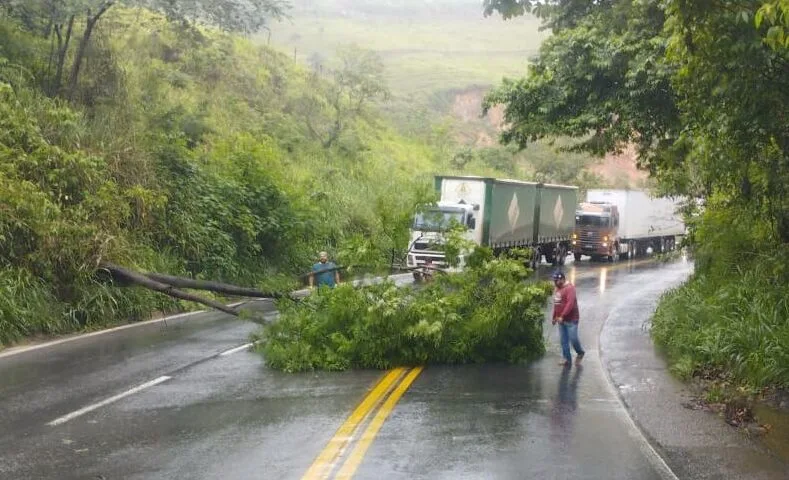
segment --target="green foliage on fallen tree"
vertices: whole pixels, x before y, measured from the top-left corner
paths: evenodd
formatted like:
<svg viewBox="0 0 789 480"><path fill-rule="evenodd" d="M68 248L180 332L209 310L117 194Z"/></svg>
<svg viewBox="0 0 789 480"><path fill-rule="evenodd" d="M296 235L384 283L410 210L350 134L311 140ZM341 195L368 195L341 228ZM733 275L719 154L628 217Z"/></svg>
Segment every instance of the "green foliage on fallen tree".
<svg viewBox="0 0 789 480"><path fill-rule="evenodd" d="M346 283L333 290L320 290L303 301L283 300L279 302L280 318L262 329L259 335L261 351L270 367L289 372L312 370L345 370L351 368L369 368L384 369L399 365L450 364L493 362L520 362L537 358L545 352L542 325L546 300L552 290L548 284L528 282L529 270L516 260L494 259L455 275L440 275L424 288L399 288L391 281L358 289Z"/></svg>

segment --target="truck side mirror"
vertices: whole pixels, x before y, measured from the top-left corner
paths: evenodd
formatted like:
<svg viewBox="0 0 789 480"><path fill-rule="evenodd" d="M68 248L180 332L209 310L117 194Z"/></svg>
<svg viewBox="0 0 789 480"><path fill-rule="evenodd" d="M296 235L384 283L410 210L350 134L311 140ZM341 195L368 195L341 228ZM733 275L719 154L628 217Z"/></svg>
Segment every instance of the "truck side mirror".
<svg viewBox="0 0 789 480"><path fill-rule="evenodd" d="M473 230L474 229L476 228L476 218L474 217L470 217L468 220L468 227Z"/></svg>

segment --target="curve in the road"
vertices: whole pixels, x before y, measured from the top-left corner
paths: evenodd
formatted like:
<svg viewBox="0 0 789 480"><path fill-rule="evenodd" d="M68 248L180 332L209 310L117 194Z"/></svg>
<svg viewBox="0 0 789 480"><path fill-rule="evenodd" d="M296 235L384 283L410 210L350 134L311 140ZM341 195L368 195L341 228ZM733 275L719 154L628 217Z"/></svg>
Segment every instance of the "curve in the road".
<svg viewBox="0 0 789 480"><path fill-rule="evenodd" d="M613 380L610 372L604 363L603 358L604 354L601 344L601 337L609 319L616 311L616 306L606 317L600 330L597 337L597 359L601 368L604 373L607 385L612 396L616 398L632 431L637 432L637 436L642 450L664 480L679 480L679 478L650 441L647 435L633 418ZM649 288L645 287L638 291L643 291Z"/></svg>

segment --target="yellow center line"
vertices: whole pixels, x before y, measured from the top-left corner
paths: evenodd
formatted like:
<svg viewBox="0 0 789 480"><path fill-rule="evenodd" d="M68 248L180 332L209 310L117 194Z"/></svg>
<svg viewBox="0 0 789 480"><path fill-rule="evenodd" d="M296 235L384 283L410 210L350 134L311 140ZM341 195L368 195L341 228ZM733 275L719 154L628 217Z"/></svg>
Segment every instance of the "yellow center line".
<svg viewBox="0 0 789 480"><path fill-rule="evenodd" d="M353 438L354 433L392 387L402 376L406 369L402 368L396 368L387 373L377 384L362 401L338 430L302 478L302 480L326 479L332 472L338 459ZM364 431L334 479L348 479L352 478L382 426L400 399L423 370L423 367L415 367L395 387L391 394L384 401ZM652 258L604 266L607 271L611 271L640 265L654 261ZM580 277L595 276L600 272L592 272L582 271Z"/></svg>
<svg viewBox="0 0 789 480"><path fill-rule="evenodd" d="M387 399L375 415L367 427L338 473L334 479L350 479L354 475L367 451L371 445L381 427L394 408L399 400L422 371L424 367L416 367L410 371Z"/></svg>
<svg viewBox="0 0 789 480"><path fill-rule="evenodd" d="M339 428L302 478L302 480L311 480L325 478L331 472L334 463L352 437L356 429L378 403L382 396L386 394L394 382L405 372L405 368L395 368L386 374L378 383L365 397L344 423Z"/></svg>

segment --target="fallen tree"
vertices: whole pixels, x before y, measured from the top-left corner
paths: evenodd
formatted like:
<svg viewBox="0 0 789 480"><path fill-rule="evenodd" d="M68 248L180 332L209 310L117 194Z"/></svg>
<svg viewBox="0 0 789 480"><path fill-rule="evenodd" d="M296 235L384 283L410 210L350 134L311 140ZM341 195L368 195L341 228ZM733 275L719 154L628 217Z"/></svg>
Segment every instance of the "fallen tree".
<svg viewBox="0 0 789 480"><path fill-rule="evenodd" d="M178 289L171 285L160 282L149 277L144 274L136 272L126 268L109 263L101 263L100 268L110 273L113 278L117 278L126 283L146 288L172 297L205 305L233 316L238 316L239 312L235 309L227 306L219 302L186 292Z"/></svg>
<svg viewBox="0 0 789 480"><path fill-rule="evenodd" d="M265 298L278 299L286 296L286 294L275 292L264 292L254 289L218 282L194 279L150 272L142 274L151 280L175 287L210 291L227 295L233 296L257 298Z"/></svg>
<svg viewBox="0 0 789 480"><path fill-rule="evenodd" d="M182 289L204 290L231 296L251 298L276 300L286 298L295 299L294 295L278 292L264 292L251 288L207 280L201 280L152 272L137 272L127 268L104 261L99 267L109 274L113 281L120 285L132 285L145 288L176 298L201 304L235 316L239 314L236 310L221 303L181 290ZM442 273L447 273L438 268L428 266L410 268L406 270L430 270ZM348 267L335 267L324 271L333 271L346 270ZM305 277L315 272L309 272L300 276Z"/></svg>
<svg viewBox="0 0 789 480"><path fill-rule="evenodd" d="M265 325L258 335L259 348L270 367L289 372L312 370L343 370L351 368L372 368L383 369L401 365L497 362L519 362L537 358L545 352L542 328L546 300L551 291L550 284L528 282L530 271L518 260L500 258L482 262L454 275L441 275L422 288L398 287L391 281L358 289L347 283L332 289L321 289L300 302L283 299L276 302L280 315L278 321Z"/></svg>

